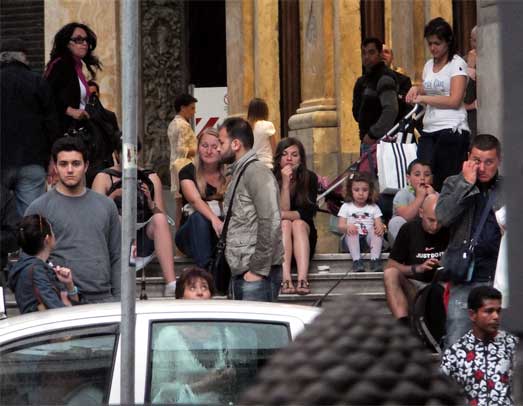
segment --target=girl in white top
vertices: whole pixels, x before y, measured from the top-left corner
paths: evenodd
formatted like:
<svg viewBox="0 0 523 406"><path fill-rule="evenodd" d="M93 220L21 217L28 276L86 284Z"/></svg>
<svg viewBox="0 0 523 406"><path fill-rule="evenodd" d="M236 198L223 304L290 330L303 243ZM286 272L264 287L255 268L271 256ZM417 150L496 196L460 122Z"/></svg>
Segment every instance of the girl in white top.
<svg viewBox="0 0 523 406"><path fill-rule="evenodd" d="M265 101L260 98L255 98L250 101L248 108L248 114L247 118L253 130L254 138L254 143L253 148L256 153L259 160L265 164L271 169L273 168L273 153L275 149L276 143L274 136L276 132L273 122L267 121L269 116L268 107Z"/></svg>
<svg viewBox="0 0 523 406"><path fill-rule="evenodd" d="M349 177L346 188L347 192L345 202L341 207L338 214L338 227L340 231L345 234L344 239L349 249L353 262L353 271L358 272L364 272L365 268L361 258L360 242L364 241L370 246L371 260L371 271L382 271L379 261L382 246L385 227L381 219L382 213L379 207L375 204L378 196L373 183L369 176L363 173L356 173L351 177Z"/></svg>
<svg viewBox="0 0 523 406"><path fill-rule="evenodd" d="M418 158L431 163L434 176L434 188L439 191L446 177L459 173L462 168L462 162L466 160L469 143L469 129L467 121L467 114L463 100L467 83L467 63L456 54L454 37L450 26L443 18L439 17L430 21L425 28L425 37L433 58L426 63L423 72L423 87L412 87L406 97L407 103L417 103L426 105L426 110L423 122L424 128L418 144Z"/></svg>

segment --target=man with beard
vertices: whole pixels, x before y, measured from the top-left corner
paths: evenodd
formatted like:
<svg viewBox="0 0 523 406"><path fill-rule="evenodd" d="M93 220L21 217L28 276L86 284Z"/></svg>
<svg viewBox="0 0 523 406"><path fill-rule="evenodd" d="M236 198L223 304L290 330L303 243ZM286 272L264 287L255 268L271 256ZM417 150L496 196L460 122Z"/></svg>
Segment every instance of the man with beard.
<svg viewBox="0 0 523 406"><path fill-rule="evenodd" d="M281 281L283 252L278 183L268 167L256 158L256 154L252 149L254 141L252 128L248 122L240 118L229 118L220 127L219 134L221 161L230 165L229 170L231 178L224 200L224 209L228 210L232 198L231 216L227 231L225 256L231 271L231 295L234 300L276 301ZM234 187L238 183L234 196L232 196Z"/></svg>
<svg viewBox="0 0 523 406"><path fill-rule="evenodd" d="M117 209L112 200L85 187L84 179L88 166L85 146L79 138L63 137L55 142L52 148L52 155L55 163L58 180L56 187L35 200L28 208L25 215L38 214L45 217L51 224L56 240L56 246L50 257L52 264L68 267L74 271L74 282L78 289L82 303L93 303L120 300L120 265L121 227Z"/></svg>

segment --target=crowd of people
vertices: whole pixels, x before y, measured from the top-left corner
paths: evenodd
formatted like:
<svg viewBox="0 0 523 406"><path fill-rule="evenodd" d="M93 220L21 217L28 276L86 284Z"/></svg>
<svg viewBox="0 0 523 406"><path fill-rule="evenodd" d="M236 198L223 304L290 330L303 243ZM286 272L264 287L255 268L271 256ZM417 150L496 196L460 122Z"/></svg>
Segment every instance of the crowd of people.
<svg viewBox="0 0 523 406"><path fill-rule="evenodd" d="M410 103L426 106L417 157L406 169L408 186L396 193L392 203L392 218L386 223L373 176L359 171L350 176L345 187L345 200L337 213L337 227L346 250L352 255L354 273L366 271L361 252L370 250L370 271L382 272L390 312L400 323L409 324L411 303L416 289L439 278L446 281L448 302L443 371L465 386L468 397L480 404L507 404L512 356L517 338L498 331L501 294L489 286L504 275L497 262L503 227L496 220L496 213L505 206L500 175L501 145L495 136L477 133L469 126L477 105L474 91L476 58L475 37L466 62L457 53L451 26L440 17L429 21L423 33L432 57L424 66L422 86L412 86L409 78L393 64L393 51L376 38L366 38L362 43L363 75L355 82L352 113L359 126L362 155L372 153L372 148L406 112ZM43 79L29 70L21 41L3 41L1 46L2 82L2 218L10 218L9 233L2 231L2 245L9 246L14 234L23 253L8 274L21 313L73 305L118 300L120 295L121 205L122 187L121 144L115 115L101 106L99 85L93 81L102 64L95 54L97 35L85 24L69 23L57 33ZM269 111L264 99L254 98L248 105L247 120L237 117L228 118L217 128L206 128L196 136L190 123L195 114L197 99L184 93L175 99L176 114L167 131L171 149L171 189L176 205L174 245L193 260L198 268L176 280L173 239L163 196L163 186L157 173L138 167L137 240L131 249L133 257L157 256L166 284L164 295L179 298L209 299L214 294L213 276L204 270L212 268L220 235L224 236L225 258L230 270L229 297L238 300L276 301L279 294L311 294L308 274L318 237L315 223L318 176L308 168L305 148L297 138L288 137L278 142L275 126L269 121ZM470 381L468 362L477 362L477 347L489 352L493 345L507 369L483 372L479 390ZM385 238L392 250L384 268L380 260ZM473 252L473 258L459 275L461 256ZM495 374L504 388L489 386ZM161 389L157 396L168 396L168 388ZM293 282L292 267L296 267L297 282ZM53 187L45 193L46 178ZM13 232L13 219L21 219Z"/></svg>

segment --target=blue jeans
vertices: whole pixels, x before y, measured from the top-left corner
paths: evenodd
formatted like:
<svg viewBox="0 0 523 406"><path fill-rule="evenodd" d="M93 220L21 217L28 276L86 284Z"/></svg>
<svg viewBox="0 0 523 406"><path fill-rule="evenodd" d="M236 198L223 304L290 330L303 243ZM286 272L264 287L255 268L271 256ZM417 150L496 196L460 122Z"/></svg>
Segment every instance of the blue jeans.
<svg viewBox="0 0 523 406"><path fill-rule="evenodd" d="M243 275L233 276L230 283L230 292L233 300L241 300L258 301L273 302L277 301L278 296L282 279L282 269L281 265L273 265L268 276L262 280L250 282L244 280Z"/></svg>
<svg viewBox="0 0 523 406"><path fill-rule="evenodd" d="M471 321L468 314L468 305L467 303L469 294L472 289L478 286L490 284L487 282L473 282L464 284L456 285L451 286L447 312L445 344L445 348L448 348L458 341L458 340L472 328Z"/></svg>
<svg viewBox="0 0 523 406"><path fill-rule="evenodd" d="M202 268L206 268L213 254L214 248L217 242L217 238L210 221L206 219L203 215L198 212L194 212L177 231L175 235L175 242L178 248L185 254L193 259L198 267Z"/></svg>
<svg viewBox="0 0 523 406"><path fill-rule="evenodd" d="M7 168L3 170L2 179L3 177L4 185L9 189L14 190L16 201L16 208L19 215L23 216L28 206L38 197L45 193L46 183L46 171L41 165L33 164L15 168Z"/></svg>

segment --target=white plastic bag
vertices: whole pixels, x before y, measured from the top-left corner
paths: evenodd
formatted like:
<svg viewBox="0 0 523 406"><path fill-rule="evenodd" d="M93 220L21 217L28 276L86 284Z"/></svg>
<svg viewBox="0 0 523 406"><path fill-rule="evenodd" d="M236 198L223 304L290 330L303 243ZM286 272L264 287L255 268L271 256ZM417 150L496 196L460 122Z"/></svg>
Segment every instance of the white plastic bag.
<svg viewBox="0 0 523 406"><path fill-rule="evenodd" d="M410 163L417 158L417 145L414 143L402 143L380 142L377 145L377 162L380 193L393 194L399 190L407 186L407 168Z"/></svg>

